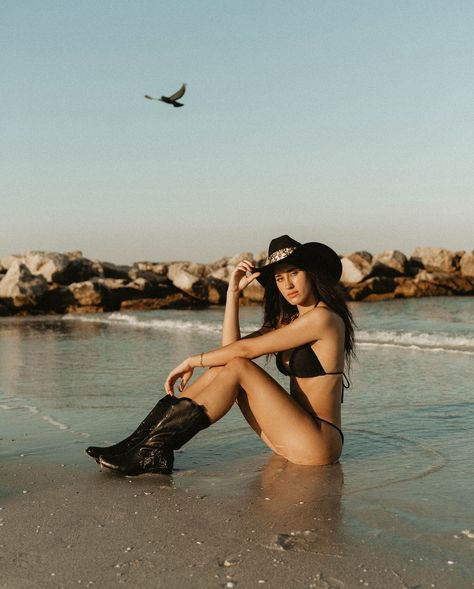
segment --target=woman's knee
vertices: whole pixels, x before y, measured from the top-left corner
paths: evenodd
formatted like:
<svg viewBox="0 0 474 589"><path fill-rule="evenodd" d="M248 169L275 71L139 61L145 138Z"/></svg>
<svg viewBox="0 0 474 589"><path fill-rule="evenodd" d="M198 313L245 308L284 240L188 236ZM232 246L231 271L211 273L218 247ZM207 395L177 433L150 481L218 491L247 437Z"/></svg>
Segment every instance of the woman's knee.
<svg viewBox="0 0 474 589"><path fill-rule="evenodd" d="M250 359L242 357L235 357L226 364L226 368L233 370L239 371L247 369L251 366L253 365L253 363Z"/></svg>

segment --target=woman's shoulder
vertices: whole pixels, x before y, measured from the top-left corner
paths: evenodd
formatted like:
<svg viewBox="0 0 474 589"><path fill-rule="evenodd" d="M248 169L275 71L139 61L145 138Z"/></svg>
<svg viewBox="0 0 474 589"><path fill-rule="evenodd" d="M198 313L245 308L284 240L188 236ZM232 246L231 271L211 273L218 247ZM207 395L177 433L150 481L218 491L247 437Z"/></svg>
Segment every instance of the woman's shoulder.
<svg viewBox="0 0 474 589"><path fill-rule="evenodd" d="M325 304L320 304L309 312L308 313L308 319L311 315L311 320L318 324L320 327L335 328L333 327L339 328L344 326L344 322L341 316L331 308Z"/></svg>

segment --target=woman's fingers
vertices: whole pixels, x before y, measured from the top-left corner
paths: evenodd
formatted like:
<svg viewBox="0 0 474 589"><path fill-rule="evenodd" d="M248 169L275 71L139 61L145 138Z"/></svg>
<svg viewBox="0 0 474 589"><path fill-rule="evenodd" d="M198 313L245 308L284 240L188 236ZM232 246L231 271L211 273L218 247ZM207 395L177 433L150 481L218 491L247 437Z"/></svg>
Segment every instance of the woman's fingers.
<svg viewBox="0 0 474 589"><path fill-rule="evenodd" d="M259 272L255 272L251 274L252 275L248 277L248 284L249 284L253 281L260 276L261 273Z"/></svg>
<svg viewBox="0 0 474 589"><path fill-rule="evenodd" d="M239 262L236 267L243 271L248 272L252 272L254 267L254 264L251 262L247 260L243 260Z"/></svg>
<svg viewBox="0 0 474 589"><path fill-rule="evenodd" d="M181 392L183 391L190 379L193 373L193 370L189 370L183 371L184 370L175 369L169 374L165 382L165 389L166 393L170 395L174 395L174 386L177 380L182 379L177 389Z"/></svg>
<svg viewBox="0 0 474 589"><path fill-rule="evenodd" d="M181 378L181 382L179 386L179 389L181 393L185 388L189 381L193 373L193 371L192 370L185 373L184 374Z"/></svg>
<svg viewBox="0 0 474 589"><path fill-rule="evenodd" d="M236 268L245 272L250 272L253 267L254 269L254 264L248 260L241 260L236 266Z"/></svg>
<svg viewBox="0 0 474 589"><path fill-rule="evenodd" d="M174 395L173 386L168 379L165 382L165 392L169 395Z"/></svg>
<svg viewBox="0 0 474 589"><path fill-rule="evenodd" d="M259 273L255 273L255 265L251 262L247 260L243 260L239 262L234 271L234 276L238 281L238 289L241 290L245 289L248 285L252 281L259 276ZM244 274L244 277L239 275Z"/></svg>
<svg viewBox="0 0 474 589"><path fill-rule="evenodd" d="M172 371L168 376L165 382L165 389L166 393L170 395L174 395L174 385L177 379L177 376L173 375Z"/></svg>
<svg viewBox="0 0 474 589"><path fill-rule="evenodd" d="M165 390L168 395L174 395L173 386L169 380L168 379L165 383Z"/></svg>

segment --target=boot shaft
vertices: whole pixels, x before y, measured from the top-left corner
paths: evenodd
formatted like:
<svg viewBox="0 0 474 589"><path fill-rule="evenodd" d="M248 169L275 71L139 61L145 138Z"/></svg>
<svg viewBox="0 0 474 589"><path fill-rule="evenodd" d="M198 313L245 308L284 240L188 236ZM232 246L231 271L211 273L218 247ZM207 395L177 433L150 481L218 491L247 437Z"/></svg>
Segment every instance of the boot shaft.
<svg viewBox="0 0 474 589"><path fill-rule="evenodd" d="M111 456L123 453L136 445L143 440L162 418L170 406L176 402L176 398L166 395L158 401L158 402L138 426L134 432L121 441L113 445L104 447L96 446L90 446L86 449L86 453L97 460L101 455L106 456Z"/></svg>
<svg viewBox="0 0 474 589"><path fill-rule="evenodd" d="M171 474L173 463L173 451L178 449L200 431L210 426L211 422L204 407L197 404L191 399L184 397L179 398L171 397L170 406L148 435L137 445L121 455L108 457L100 456L100 464L126 475L134 476L148 472L160 472L166 474Z"/></svg>
<svg viewBox="0 0 474 589"><path fill-rule="evenodd" d="M171 449L176 450L180 448L195 435L200 431L210 426L211 422L207 414L205 407L197 404L191 399L186 397L172 398L176 400L170 406L161 419L150 432L148 437L144 440L142 445L148 448L157 448L165 445Z"/></svg>

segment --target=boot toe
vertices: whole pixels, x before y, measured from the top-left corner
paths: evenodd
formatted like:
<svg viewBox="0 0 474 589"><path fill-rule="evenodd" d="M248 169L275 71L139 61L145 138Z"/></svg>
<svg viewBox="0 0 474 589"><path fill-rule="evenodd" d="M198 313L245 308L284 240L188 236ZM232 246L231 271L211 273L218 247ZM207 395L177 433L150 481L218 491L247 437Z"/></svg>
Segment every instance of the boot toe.
<svg viewBox="0 0 474 589"><path fill-rule="evenodd" d="M100 448L98 447L90 446L86 448L85 451L88 455L96 459L99 457L100 453Z"/></svg>

